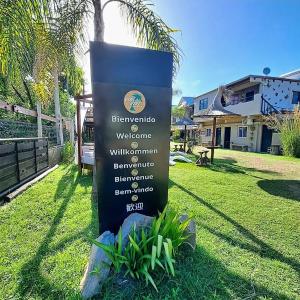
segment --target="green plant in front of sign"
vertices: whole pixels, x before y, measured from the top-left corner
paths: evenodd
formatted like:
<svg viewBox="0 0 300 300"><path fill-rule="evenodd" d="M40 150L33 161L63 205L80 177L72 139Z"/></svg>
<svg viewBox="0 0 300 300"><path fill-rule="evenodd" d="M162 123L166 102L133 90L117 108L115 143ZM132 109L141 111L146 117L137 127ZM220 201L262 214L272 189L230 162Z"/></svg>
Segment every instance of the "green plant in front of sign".
<svg viewBox="0 0 300 300"><path fill-rule="evenodd" d="M115 273L125 272L125 276L129 275L133 278L139 280L145 280L146 284L150 282L157 292L158 290L152 275L156 273L160 270L172 276L175 276L174 259L179 248L188 236L185 231L190 221L190 218L181 223L178 215L175 211L166 209L156 217L149 228L139 228L133 227L128 237L129 239L127 245L123 245L122 231L120 230L118 234L118 239L114 245L108 246L93 240L95 245L103 249L112 262Z"/></svg>

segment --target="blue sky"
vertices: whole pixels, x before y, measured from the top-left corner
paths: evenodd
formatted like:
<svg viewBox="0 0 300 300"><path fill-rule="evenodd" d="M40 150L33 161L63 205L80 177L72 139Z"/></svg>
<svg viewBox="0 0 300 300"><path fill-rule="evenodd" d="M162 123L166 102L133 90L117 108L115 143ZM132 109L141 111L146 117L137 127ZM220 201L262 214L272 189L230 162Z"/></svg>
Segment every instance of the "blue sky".
<svg viewBox="0 0 300 300"><path fill-rule="evenodd" d="M152 0L155 4L154 9L170 27L181 30L175 36L184 54L180 69L173 86L182 90L182 96L195 96L215 88L220 85L250 74L262 74L263 68L267 66L271 68L270 75L275 76L300 68L300 0ZM106 42L128 45L132 46L136 44L135 40L119 15L117 6L113 4L107 6L104 16L106 26L105 33ZM92 39L93 28L91 23L88 30ZM173 101L174 105L179 101L180 97L174 97ZM84 63L84 68L88 71L88 63Z"/></svg>
<svg viewBox="0 0 300 300"><path fill-rule="evenodd" d="M262 74L263 68L267 66L271 68L270 75L275 76L300 68L300 0L172 0L155 0L155 11L172 27L181 30L181 34L177 34L176 38L184 53L182 64L174 85L181 89L184 96L195 96L212 89L223 83L229 82L249 74ZM179 101L178 97L173 100L174 104Z"/></svg>

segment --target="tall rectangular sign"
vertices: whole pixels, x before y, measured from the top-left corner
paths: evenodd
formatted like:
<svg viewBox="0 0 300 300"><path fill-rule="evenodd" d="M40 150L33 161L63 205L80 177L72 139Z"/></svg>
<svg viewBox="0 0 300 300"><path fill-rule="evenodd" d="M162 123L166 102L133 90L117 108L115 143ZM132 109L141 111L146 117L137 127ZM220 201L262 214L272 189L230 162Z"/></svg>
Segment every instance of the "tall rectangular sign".
<svg viewBox="0 0 300 300"><path fill-rule="evenodd" d="M90 46L95 132L95 152L100 232L108 230L116 233L124 220L130 213L137 212L148 215L155 215L165 207L167 201L168 185L169 151L171 98L172 94L172 69L173 63L172 54L163 52L144 49L113 45L93 41Z"/></svg>

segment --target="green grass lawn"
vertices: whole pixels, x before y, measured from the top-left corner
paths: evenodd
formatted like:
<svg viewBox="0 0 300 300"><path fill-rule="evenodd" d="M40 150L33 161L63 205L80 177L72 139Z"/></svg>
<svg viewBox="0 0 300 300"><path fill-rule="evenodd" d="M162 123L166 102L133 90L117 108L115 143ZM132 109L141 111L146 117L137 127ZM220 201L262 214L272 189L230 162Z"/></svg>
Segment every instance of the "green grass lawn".
<svg viewBox="0 0 300 300"><path fill-rule="evenodd" d="M300 242L299 238L300 222L300 160L268 155L217 150L215 164L209 167L197 167L193 164L177 163L175 167L170 167L169 200L171 206L179 212L193 214L197 225L197 246L195 252L184 249L176 262L176 278L157 277L159 295L150 287L145 287L143 283L109 279L103 288L100 299L300 299ZM40 182L30 188L10 203L0 207L0 299L80 299L79 284L89 255L90 245L85 238L89 235L97 236L97 210L91 199L91 179L89 175L77 176L76 167L61 166Z"/></svg>

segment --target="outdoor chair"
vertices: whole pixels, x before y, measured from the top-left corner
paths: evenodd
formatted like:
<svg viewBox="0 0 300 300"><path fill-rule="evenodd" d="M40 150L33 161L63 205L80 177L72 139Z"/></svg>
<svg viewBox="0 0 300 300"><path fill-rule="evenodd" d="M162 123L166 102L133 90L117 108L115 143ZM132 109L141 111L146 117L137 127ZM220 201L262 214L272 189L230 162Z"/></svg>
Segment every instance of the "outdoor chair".
<svg viewBox="0 0 300 300"><path fill-rule="evenodd" d="M210 163L208 156L207 158L207 154L209 151L210 150L204 147L201 147L199 152L197 153L199 153L199 157L196 162L196 165L199 166L204 166L208 165L209 161Z"/></svg>

